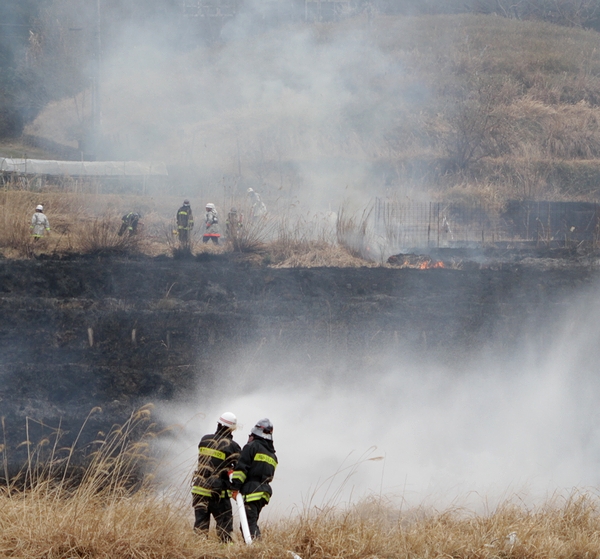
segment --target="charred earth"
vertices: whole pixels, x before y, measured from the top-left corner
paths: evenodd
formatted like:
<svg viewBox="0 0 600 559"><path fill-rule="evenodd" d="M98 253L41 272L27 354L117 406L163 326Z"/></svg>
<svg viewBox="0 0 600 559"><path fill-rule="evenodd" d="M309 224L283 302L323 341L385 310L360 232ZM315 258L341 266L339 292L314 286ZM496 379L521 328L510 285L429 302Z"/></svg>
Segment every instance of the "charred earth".
<svg viewBox="0 0 600 559"><path fill-rule="evenodd" d="M368 370L376 383L377 361L415 354L422 358L467 359L472 346L503 352L528 332L535 331L534 344L548 344L554 320L574 293L590 288L599 277L595 257L584 257L565 251L559 254L487 255L477 261L446 253L431 256L451 262L447 268L419 269L400 267L280 269L257 266L224 254L187 260L142 257L131 259L75 257L68 259L0 260L0 407L9 459L20 460L24 451L15 450L25 438L36 441L60 426L67 445L78 436L83 445L145 403L189 398L198 393L210 394L226 377L243 384L246 366L262 367L265 382L271 382L270 362L285 355L292 369L310 377ZM91 409L102 409L91 416L82 434L78 431Z"/></svg>

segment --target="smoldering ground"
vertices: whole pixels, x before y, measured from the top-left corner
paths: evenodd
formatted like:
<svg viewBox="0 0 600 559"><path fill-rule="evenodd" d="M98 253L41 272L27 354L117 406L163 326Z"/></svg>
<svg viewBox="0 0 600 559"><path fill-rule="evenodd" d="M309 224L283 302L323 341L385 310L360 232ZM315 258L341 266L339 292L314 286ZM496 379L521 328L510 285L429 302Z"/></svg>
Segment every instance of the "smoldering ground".
<svg viewBox="0 0 600 559"><path fill-rule="evenodd" d="M402 358L374 357L357 368L343 366L345 356L271 354L259 363L250 349L233 368L219 373L220 381L209 390L199 384L196 396L185 403L160 406L159 415L166 423L179 426L163 445L164 457L161 473L165 486L176 487L185 498L196 457L196 446L201 435L214 431L219 414L226 410L234 412L242 425L234 437L243 446L254 421L267 416L275 423L274 438L280 462L273 485L274 497L267 510L271 517L297 512L308 506L342 506L369 497L382 498L400 507L427 505L438 507L459 506L485 511L507 501L534 504L575 489L594 492L599 481L600 439L600 415L596 407L600 389L597 371L599 340L597 290L565 301L564 311L549 325L532 325L530 335L502 350L479 347L464 348L465 359L419 358L416 352ZM545 343L539 343L540 330L545 330ZM314 365L321 359L325 367Z"/></svg>

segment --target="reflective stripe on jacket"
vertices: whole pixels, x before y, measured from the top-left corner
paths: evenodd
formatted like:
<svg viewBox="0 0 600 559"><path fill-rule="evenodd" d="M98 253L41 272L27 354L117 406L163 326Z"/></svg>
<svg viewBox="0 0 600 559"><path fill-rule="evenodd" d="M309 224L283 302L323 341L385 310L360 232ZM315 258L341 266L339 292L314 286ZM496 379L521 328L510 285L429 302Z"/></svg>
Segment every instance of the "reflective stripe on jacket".
<svg viewBox="0 0 600 559"><path fill-rule="evenodd" d="M178 229L182 229L189 230L193 229L194 221L192 211L190 206L182 206L177 213L177 223Z"/></svg>

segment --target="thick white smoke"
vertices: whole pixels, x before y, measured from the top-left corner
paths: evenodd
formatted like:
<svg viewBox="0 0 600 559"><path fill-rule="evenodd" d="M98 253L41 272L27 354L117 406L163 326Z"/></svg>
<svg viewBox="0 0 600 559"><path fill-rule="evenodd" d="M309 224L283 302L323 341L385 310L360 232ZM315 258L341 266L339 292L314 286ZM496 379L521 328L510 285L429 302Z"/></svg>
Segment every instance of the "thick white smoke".
<svg viewBox="0 0 600 559"><path fill-rule="evenodd" d="M212 198L222 194L224 177L237 177L240 195L244 182L257 188L270 202L299 200L305 208L336 210L348 198L361 210L376 196L387 195L393 175L389 162L400 149L404 152L414 150L422 133L422 112L431 88L414 68L410 71L362 16L330 28L297 23L262 29L256 14L241 13L221 30L224 41L207 46L186 44L183 35L189 34L197 41L202 31L182 26L180 13L173 12L170 22L140 25L121 23L119 36L110 35L103 44L101 81L102 131L113 158L156 160L171 166L196 169L198 185L190 186L188 196L196 196L193 187ZM89 94L49 107L29 131L77 147L72 132L79 117L90 110ZM405 193L404 184L393 184L394 191ZM178 34L172 32L177 20L181 28Z"/></svg>
<svg viewBox="0 0 600 559"><path fill-rule="evenodd" d="M160 411L163 420L186 425L172 448L185 466L177 475L187 476L195 461L195 449L200 436L213 431L219 414L226 410L235 412L243 426L234 438L243 444L254 421L266 416L273 420L275 445L280 459L269 514L286 514L309 505L342 505L369 496L380 496L402 506L431 505L440 508L459 505L479 509L514 499L532 503L573 488L587 489L598 484L598 463L600 459L600 417L597 404L600 386L597 370L599 333L598 306L578 303L563 316L557 316L553 339L544 352L524 345L506 348L506 355L489 357L474 347L468 367L448 362L427 365L413 359L395 363L379 363L364 370L328 378L297 375L284 359L272 363L270 369L252 372L241 367L226 380L226 389L205 393L200 386L195 404L172 405ZM206 416L191 418L201 410Z"/></svg>

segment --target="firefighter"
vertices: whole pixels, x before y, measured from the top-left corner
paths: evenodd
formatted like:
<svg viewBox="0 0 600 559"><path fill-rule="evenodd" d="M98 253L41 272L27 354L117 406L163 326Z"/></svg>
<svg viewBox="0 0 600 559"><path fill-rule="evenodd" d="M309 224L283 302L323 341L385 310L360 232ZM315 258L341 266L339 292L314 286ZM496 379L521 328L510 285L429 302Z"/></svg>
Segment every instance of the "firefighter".
<svg viewBox="0 0 600 559"><path fill-rule="evenodd" d="M208 243L209 240L212 240L214 244L218 245L220 234L218 224L218 214L214 204L208 203L206 206L206 210L205 223L206 227L205 231L203 235L203 243Z"/></svg>
<svg viewBox="0 0 600 559"><path fill-rule="evenodd" d="M129 212L122 217L122 223L118 235L123 236L126 231L129 231L129 236L136 235L139 221L142 217L140 213L134 212Z"/></svg>
<svg viewBox="0 0 600 559"><path fill-rule="evenodd" d="M233 529L233 518L230 497L231 493L229 475L239 456L241 448L233 439L233 432L237 426L237 418L232 412L225 412L218 419L216 433L203 436L198 446L198 465L194 475L192 491L192 502L195 514L194 531L208 535L211 514L215 519L217 532L222 542L231 542L231 533Z"/></svg>
<svg viewBox="0 0 600 559"><path fill-rule="evenodd" d="M242 450L232 476L232 498L236 499L238 492L242 494L244 501L244 506L252 539L259 538L261 534L257 523L262 508L268 504L272 494L271 483L278 463L273 443L273 426L270 420L266 418L258 421L252 429L247 443Z"/></svg>
<svg viewBox="0 0 600 559"><path fill-rule="evenodd" d="M267 215L267 210L266 206L262 201L258 193L251 188L248 188L247 193L250 200L251 205L251 209L250 213L253 220L257 220Z"/></svg>
<svg viewBox="0 0 600 559"><path fill-rule="evenodd" d="M31 220L31 224L30 228L32 237L36 240L43 237L46 232L47 234L50 230L50 225L47 217L43 212L43 205L37 205L34 213Z"/></svg>
<svg viewBox="0 0 600 559"><path fill-rule="evenodd" d="M189 234L194 225L194 220L189 200L185 199L180 209L178 210L176 218L177 222L177 232L181 244L186 245L189 241Z"/></svg>

